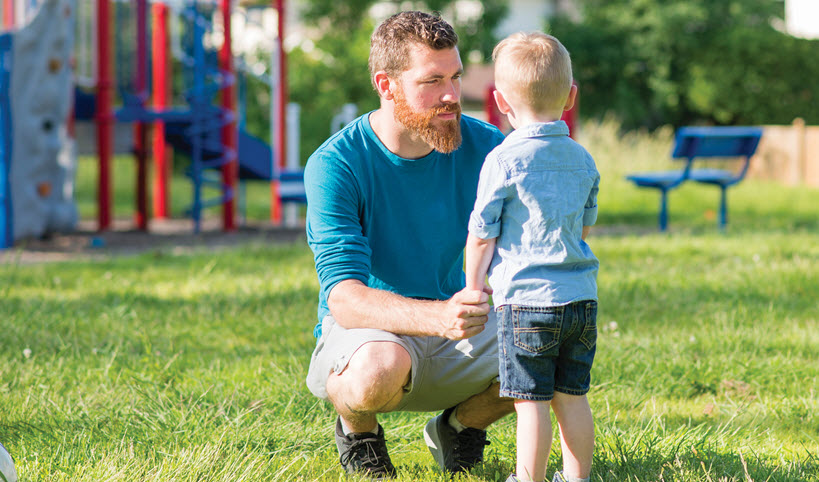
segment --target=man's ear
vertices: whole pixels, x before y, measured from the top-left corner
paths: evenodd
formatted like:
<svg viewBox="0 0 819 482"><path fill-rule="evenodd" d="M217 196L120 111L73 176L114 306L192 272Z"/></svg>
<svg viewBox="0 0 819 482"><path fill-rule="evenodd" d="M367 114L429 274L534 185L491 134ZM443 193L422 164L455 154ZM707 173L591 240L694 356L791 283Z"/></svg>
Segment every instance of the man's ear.
<svg viewBox="0 0 819 482"><path fill-rule="evenodd" d="M374 74L374 84L379 95L381 97L386 100L392 100L394 95L395 81L389 77L385 71L379 71Z"/></svg>
<svg viewBox="0 0 819 482"><path fill-rule="evenodd" d="M502 114L507 115L512 110L511 107L503 95L499 90L493 90L493 94L494 98L499 110Z"/></svg>

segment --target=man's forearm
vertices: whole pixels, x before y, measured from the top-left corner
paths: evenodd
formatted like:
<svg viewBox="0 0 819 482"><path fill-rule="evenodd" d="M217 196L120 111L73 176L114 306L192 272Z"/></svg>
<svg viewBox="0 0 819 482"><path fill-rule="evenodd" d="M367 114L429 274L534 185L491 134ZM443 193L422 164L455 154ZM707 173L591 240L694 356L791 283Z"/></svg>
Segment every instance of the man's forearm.
<svg viewBox="0 0 819 482"><path fill-rule="evenodd" d="M376 328L398 334L416 336L426 336L439 335L428 324L429 320L434 319L440 309L434 306L437 302L407 298L391 292L371 288L357 281L349 280L341 282L332 289L328 302L331 312L337 323L346 328Z"/></svg>
<svg viewBox="0 0 819 482"><path fill-rule="evenodd" d="M402 335L417 336L439 336L451 339L461 339L470 337L482 331L489 311L488 296L482 293L464 294L460 293L445 301L418 300L404 297L387 291L371 288L356 280L348 280L338 283L330 292L328 303L332 315L338 324L347 329L360 328L375 328Z"/></svg>

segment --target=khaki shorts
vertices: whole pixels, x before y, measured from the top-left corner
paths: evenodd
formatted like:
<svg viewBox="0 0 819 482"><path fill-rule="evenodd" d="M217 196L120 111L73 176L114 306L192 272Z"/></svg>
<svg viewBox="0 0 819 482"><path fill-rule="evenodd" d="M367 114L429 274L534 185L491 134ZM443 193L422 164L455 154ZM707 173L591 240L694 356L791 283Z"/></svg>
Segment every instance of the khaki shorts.
<svg viewBox="0 0 819 482"><path fill-rule="evenodd" d="M326 382L331 372L339 373L344 370L353 354L365 343L377 341L386 341L400 344L409 354L412 361L412 371L409 384L404 388L405 395L396 411L437 411L449 408L486 389L498 379L497 317L491 312L486 327L481 333L465 340L453 341L438 337L419 337L403 336L376 329L346 329L338 325L331 316L325 317L322 323L322 334L313 353L306 381L309 389L317 397L327 400Z"/></svg>

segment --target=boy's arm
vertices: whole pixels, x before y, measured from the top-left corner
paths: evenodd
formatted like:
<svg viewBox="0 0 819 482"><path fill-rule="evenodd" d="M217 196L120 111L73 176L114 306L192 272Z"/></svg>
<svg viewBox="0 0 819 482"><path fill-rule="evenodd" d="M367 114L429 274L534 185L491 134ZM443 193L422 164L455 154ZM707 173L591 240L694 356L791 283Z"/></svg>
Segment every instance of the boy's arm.
<svg viewBox="0 0 819 482"><path fill-rule="evenodd" d="M591 228L591 226L583 226L582 231L581 239L585 241L586 238L590 232Z"/></svg>
<svg viewBox="0 0 819 482"><path fill-rule="evenodd" d="M496 238L483 239L469 232L465 250L465 260L466 290L472 290L485 291L485 280L489 266L493 257L496 243Z"/></svg>

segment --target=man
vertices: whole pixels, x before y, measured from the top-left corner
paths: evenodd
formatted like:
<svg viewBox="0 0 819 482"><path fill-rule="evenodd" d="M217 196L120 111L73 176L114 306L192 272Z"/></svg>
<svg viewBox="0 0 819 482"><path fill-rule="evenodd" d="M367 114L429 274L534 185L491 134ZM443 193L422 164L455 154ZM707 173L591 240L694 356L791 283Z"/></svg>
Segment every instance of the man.
<svg viewBox="0 0 819 482"><path fill-rule="evenodd" d="M312 393L331 402L338 413L335 433L342 466L350 473L363 473L377 479L395 474L377 414L394 411L444 411L428 423L423 434L441 469L452 472L467 470L482 460L487 426L514 410L511 400L498 398L498 368L494 313L490 313L487 293L458 293L464 287L463 252L468 218L474 203L480 169L486 154L502 141L502 134L490 125L460 114L460 79L463 69L453 28L439 17L419 12L403 12L386 19L371 36L370 70L372 82L380 98L380 108L357 119L323 144L309 159L305 173L308 242L313 250L320 284L318 339L306 382Z"/></svg>

